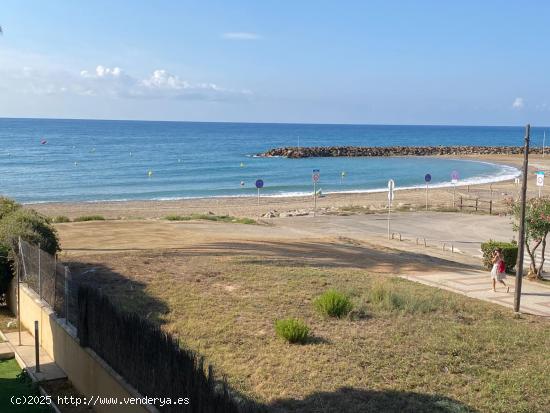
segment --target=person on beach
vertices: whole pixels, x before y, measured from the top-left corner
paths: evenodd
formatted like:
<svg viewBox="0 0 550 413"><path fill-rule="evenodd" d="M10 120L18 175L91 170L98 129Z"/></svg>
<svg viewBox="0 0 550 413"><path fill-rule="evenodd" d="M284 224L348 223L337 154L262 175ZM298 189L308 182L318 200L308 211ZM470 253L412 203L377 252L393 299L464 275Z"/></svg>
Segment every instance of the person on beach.
<svg viewBox="0 0 550 413"><path fill-rule="evenodd" d="M493 253L492 261L493 265L491 272L492 285L493 287L493 292L496 292L496 283L497 281L503 284L506 288L506 292L509 292L509 288L504 281L506 277L506 267L503 254L501 248L497 248Z"/></svg>

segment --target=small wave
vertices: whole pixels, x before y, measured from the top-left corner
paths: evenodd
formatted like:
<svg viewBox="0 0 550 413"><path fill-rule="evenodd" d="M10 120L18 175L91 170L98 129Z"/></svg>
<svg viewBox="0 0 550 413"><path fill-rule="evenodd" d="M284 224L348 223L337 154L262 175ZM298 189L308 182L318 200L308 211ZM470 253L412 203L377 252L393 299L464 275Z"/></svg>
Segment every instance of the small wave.
<svg viewBox="0 0 550 413"><path fill-rule="evenodd" d="M236 194L201 196L184 196L144 198L132 198L89 200L48 200L21 202L25 205L34 204L65 203L107 203L130 202L155 201L174 201L200 199L239 198L250 198L258 196L254 193ZM465 162L476 162L498 167L499 171L495 174L488 176L476 176L461 180L456 185L449 181L432 184L430 184L430 189L441 188L456 186L463 186L484 184L500 182L511 180L520 176L521 172L518 168L510 166L483 161L469 160L462 160ZM387 187L380 187L378 188L323 191L324 195L335 194L347 194L378 193L387 191ZM262 193L262 198L280 198L303 197L312 195L312 191L291 191L293 192L271 193ZM425 184L402 186L403 187L396 186L394 190L398 191L425 188Z"/></svg>

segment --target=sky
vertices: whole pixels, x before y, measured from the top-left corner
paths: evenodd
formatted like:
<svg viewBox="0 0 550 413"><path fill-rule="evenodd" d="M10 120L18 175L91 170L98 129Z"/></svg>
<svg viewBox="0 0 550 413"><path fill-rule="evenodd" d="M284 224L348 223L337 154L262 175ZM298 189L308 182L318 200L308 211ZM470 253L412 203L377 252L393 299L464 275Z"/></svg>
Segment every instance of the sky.
<svg viewBox="0 0 550 413"><path fill-rule="evenodd" d="M313 1L122 1L1 0L0 13L0 117L31 117L254 122L387 124L508 125L550 125L550 1L528 1Z"/></svg>

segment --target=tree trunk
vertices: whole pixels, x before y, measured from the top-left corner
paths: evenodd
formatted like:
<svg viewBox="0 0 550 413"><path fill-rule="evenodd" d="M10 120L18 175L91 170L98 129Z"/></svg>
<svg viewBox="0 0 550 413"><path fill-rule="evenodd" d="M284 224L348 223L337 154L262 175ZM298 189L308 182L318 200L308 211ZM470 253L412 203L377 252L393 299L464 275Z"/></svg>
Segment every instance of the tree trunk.
<svg viewBox="0 0 550 413"><path fill-rule="evenodd" d="M531 261L529 270L528 275L529 278L535 277L537 276L537 272L536 261L535 253L542 241L542 238L540 241L539 239L531 250L528 240L525 241L525 246Z"/></svg>
<svg viewBox="0 0 550 413"><path fill-rule="evenodd" d="M541 256L541 260L540 264L536 273L536 278L541 279L542 279L543 268L545 261L545 260L546 238L548 233L545 233L542 242Z"/></svg>

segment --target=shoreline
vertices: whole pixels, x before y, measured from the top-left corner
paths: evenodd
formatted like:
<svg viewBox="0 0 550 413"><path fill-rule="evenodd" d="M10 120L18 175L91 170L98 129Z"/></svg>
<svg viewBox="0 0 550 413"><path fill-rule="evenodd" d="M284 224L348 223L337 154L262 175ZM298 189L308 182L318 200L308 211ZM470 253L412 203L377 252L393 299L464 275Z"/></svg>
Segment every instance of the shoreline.
<svg viewBox="0 0 550 413"><path fill-rule="evenodd" d="M156 219L175 214L184 215L201 214L229 215L239 217L261 218L273 211L279 212L300 211L306 214L313 212L313 196L309 195L276 197L272 196L261 196L260 206L252 196L198 198L174 200L134 200L122 201L29 203L24 205L50 217L63 215L72 219L86 215L101 215L108 219ZM429 204L432 209L452 208L454 197L478 198L485 200L492 199L495 213L503 213L507 210L504 202L505 198L517 195L518 189L511 178L497 182L481 183L471 183L461 182L462 185L441 187L429 187ZM379 192L348 193L336 192L317 198L318 213L334 213L354 207L360 207L362 211L370 212L385 211L387 204L386 190ZM414 188L401 188L396 195L395 205L400 208L421 209L425 204L425 186ZM522 163L522 156L451 156L446 158L488 162L517 169ZM533 155L531 159L530 172L540 169L550 169L550 158ZM534 178L528 180L529 196L536 196L538 192Z"/></svg>
<svg viewBox="0 0 550 413"><path fill-rule="evenodd" d="M457 161L466 161L483 163L499 167L502 169L509 169L509 173L502 175L497 175L486 177L472 177L461 180L456 184L448 181L430 184L430 189L447 188L469 186L488 184L508 181L520 176L521 172L516 165L506 164L500 162L491 162L485 159L464 159L466 156L442 156L428 155L424 158L434 158L439 159L444 158ZM246 199L257 198L257 194L244 194L240 195L221 195L209 196L179 197L156 198L146 199L139 198L133 199L77 200L79 201L64 200L56 201L52 200L46 201L38 201L22 202L22 205L31 207L41 205L90 204L117 203L146 202L173 202L177 201L241 199ZM380 188L358 189L323 191L323 195L352 194L371 194L387 192L387 188L381 186ZM298 198L311 197L313 194L312 190L307 192L292 192L276 194L262 194L260 198ZM399 186L395 186L395 191L399 191L421 189L425 189L425 184L415 184L417 185ZM392 158L417 158L414 156L392 156Z"/></svg>

